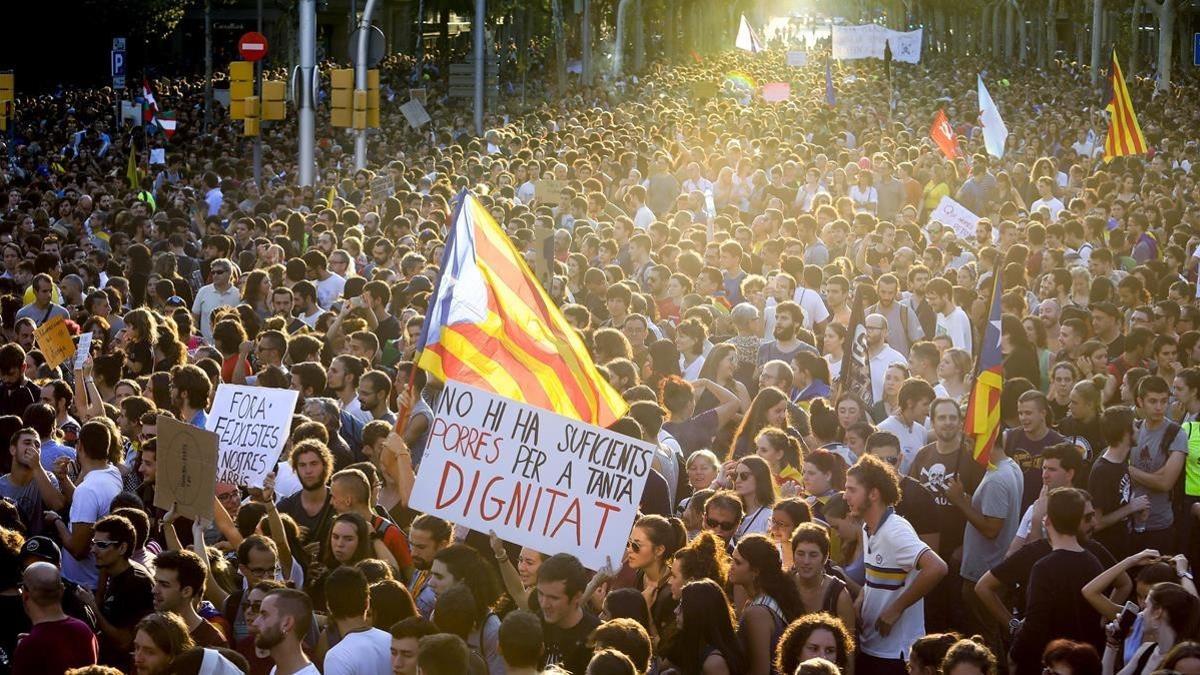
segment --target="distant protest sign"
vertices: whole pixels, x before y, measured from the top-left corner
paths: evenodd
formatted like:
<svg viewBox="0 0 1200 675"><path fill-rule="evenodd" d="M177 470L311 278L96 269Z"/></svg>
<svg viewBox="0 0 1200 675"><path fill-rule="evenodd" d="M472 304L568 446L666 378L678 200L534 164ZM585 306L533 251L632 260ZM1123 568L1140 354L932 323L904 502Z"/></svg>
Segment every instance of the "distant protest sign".
<svg viewBox="0 0 1200 675"><path fill-rule="evenodd" d="M586 567L597 571L609 557L618 566L630 533L654 455L654 447L616 433L455 382L448 382L437 404L428 433L426 449L409 506L481 532L495 531L500 538L548 554L567 552L577 556Z"/></svg>
<svg viewBox="0 0 1200 675"><path fill-rule="evenodd" d="M75 356L73 366L74 370L79 370L83 368L85 362L90 353L93 336L93 332L87 331L80 334L76 348Z"/></svg>
<svg viewBox="0 0 1200 675"><path fill-rule="evenodd" d="M298 393L292 390L225 384L220 384L204 428L217 434L219 447L216 476L216 481L249 487L262 487L265 476L275 467L288 436Z"/></svg>
<svg viewBox="0 0 1200 675"><path fill-rule="evenodd" d="M777 82L763 85L762 92L762 97L765 102L782 102L788 100L791 94L791 88L789 83L785 82Z"/></svg>
<svg viewBox="0 0 1200 675"><path fill-rule="evenodd" d="M52 370L56 368L75 354L76 350L75 344L66 326L65 318L61 316L56 316L35 329L35 340L38 348L45 358L47 366Z"/></svg>
<svg viewBox="0 0 1200 675"><path fill-rule="evenodd" d="M218 438L215 433L160 415L157 421L155 496L154 505L165 510L173 509L181 516L195 520L201 518L212 519L218 456Z"/></svg>
<svg viewBox="0 0 1200 675"><path fill-rule="evenodd" d="M541 179L534 182L535 192L535 198L539 205L559 205L562 199L562 189L570 184L566 181L560 180Z"/></svg>
<svg viewBox="0 0 1200 675"><path fill-rule="evenodd" d="M794 51L788 51L786 57L786 64L791 67L802 67L807 65L808 61L808 56L806 52L793 50Z"/></svg>
<svg viewBox="0 0 1200 675"><path fill-rule="evenodd" d="M417 129L431 121L431 118L421 101L419 101L414 98L400 106L400 110L408 123L413 129Z"/></svg>
<svg viewBox="0 0 1200 675"><path fill-rule="evenodd" d="M976 226L980 218L964 206L948 196L944 196L929 216L929 220L940 222L952 228L958 238L968 240L973 240L976 233Z"/></svg>

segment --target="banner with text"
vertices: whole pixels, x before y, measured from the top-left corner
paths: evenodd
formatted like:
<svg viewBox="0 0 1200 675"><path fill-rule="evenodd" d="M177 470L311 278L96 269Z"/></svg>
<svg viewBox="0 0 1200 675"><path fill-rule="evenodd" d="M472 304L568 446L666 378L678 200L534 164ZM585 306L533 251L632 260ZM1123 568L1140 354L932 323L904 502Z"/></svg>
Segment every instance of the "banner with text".
<svg viewBox="0 0 1200 675"><path fill-rule="evenodd" d="M292 390L225 384L219 384L205 428L217 434L219 446L216 480L242 486L262 487L264 478L276 465L290 431L291 420L299 392Z"/></svg>
<svg viewBox="0 0 1200 675"><path fill-rule="evenodd" d="M495 531L500 538L550 555L564 551L576 556L592 571L603 567L607 556L618 566L630 533L654 455L654 447L616 433L455 382L448 382L437 404L428 434L427 446L409 506L481 532Z"/></svg>
<svg viewBox="0 0 1200 675"><path fill-rule="evenodd" d="M852 26L832 26L832 56L836 59L856 59L869 58L884 59L885 45L890 42L893 60L913 64L920 62L923 29L905 32L891 30L875 24Z"/></svg>

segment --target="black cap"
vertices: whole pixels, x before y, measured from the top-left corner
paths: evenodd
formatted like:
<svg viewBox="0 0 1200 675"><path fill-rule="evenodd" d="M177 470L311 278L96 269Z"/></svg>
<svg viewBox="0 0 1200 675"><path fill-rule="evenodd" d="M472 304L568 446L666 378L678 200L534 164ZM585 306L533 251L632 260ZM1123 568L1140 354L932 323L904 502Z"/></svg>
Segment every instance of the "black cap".
<svg viewBox="0 0 1200 675"><path fill-rule="evenodd" d="M61 553L57 544L50 538L43 536L35 536L27 539L20 553L22 558L29 556L51 563L57 566L61 564Z"/></svg>

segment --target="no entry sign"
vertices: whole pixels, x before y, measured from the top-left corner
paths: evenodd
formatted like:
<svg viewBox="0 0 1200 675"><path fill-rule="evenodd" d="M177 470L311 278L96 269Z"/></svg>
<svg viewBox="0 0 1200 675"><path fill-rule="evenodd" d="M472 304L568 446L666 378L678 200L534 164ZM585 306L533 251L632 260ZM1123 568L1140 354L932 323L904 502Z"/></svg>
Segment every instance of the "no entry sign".
<svg viewBox="0 0 1200 675"><path fill-rule="evenodd" d="M253 62L261 59L266 55L268 46L267 39L262 33L252 31L246 33L239 38L238 46L239 54L244 60Z"/></svg>

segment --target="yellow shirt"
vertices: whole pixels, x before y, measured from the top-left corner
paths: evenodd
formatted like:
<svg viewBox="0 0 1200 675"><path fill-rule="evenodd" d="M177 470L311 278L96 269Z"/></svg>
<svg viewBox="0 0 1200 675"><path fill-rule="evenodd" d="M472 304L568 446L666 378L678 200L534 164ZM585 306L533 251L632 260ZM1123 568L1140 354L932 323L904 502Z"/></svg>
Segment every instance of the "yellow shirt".
<svg viewBox="0 0 1200 675"><path fill-rule="evenodd" d="M936 184L931 181L925 185L923 190L924 200L924 205L926 212L930 211L935 208L941 200L943 196L950 196L950 187L944 182L940 182Z"/></svg>

